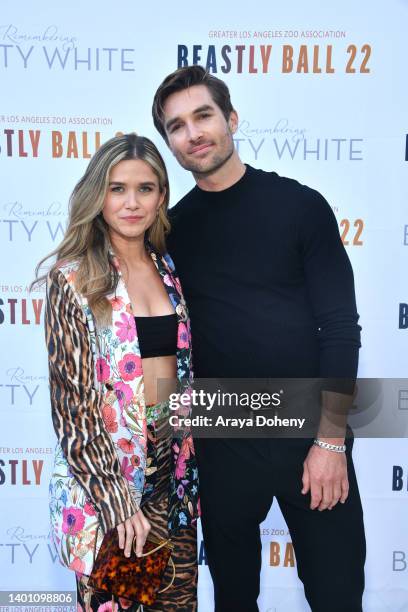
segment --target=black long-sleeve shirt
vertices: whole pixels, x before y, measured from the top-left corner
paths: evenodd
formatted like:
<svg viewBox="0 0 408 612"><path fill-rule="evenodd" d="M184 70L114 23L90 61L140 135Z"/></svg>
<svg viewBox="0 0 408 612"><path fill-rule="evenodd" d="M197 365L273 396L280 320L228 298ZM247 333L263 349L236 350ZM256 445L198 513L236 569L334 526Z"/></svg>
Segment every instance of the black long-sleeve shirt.
<svg viewBox="0 0 408 612"><path fill-rule="evenodd" d="M227 189L217 192L205 191L196 186L170 211L172 230L168 239L168 250L174 260L183 288L191 318L194 368L197 377L253 378L258 377L338 377L356 378L360 337L351 264L341 241L335 216L325 199L316 191L293 180L247 166L246 172L240 180Z"/></svg>

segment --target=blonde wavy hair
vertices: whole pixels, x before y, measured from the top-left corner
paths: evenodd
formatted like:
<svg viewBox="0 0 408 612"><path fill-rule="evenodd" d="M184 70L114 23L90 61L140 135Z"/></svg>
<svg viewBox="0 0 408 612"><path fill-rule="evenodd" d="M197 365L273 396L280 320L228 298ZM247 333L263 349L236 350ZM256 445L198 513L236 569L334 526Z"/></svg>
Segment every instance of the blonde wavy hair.
<svg viewBox="0 0 408 612"><path fill-rule="evenodd" d="M116 289L119 276L112 259L108 226L102 215L111 169L122 160L141 160L149 164L158 179L160 192L165 192L164 201L154 222L147 231L145 237L159 253L163 254L166 250L165 237L170 228L167 212L170 195L167 171L162 157L153 142L147 138L132 133L112 138L103 144L92 158L83 176L74 188L69 201L69 214L68 225L63 239L59 246L39 262L35 270L35 280L31 283L30 290L37 284L44 284L48 274L38 275L46 259L57 257L49 272L49 275L63 263L79 262L75 282L76 290L85 297L98 323L105 324L111 321L112 313L111 303L105 298Z"/></svg>

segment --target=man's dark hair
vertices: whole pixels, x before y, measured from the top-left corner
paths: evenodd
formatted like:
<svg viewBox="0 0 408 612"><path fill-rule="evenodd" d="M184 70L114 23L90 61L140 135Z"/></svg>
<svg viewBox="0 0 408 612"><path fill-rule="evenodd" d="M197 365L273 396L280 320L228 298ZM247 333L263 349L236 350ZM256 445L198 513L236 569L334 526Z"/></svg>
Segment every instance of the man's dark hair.
<svg viewBox="0 0 408 612"><path fill-rule="evenodd" d="M231 103L229 90L226 84L220 79L212 75L201 66L196 65L181 68L168 75L163 81L157 90L153 100L152 111L154 125L163 138L168 142L164 124L164 112L163 108L166 100L173 93L184 90L195 85L203 85L207 87L212 98L215 104L219 107L228 122L230 114L234 109Z"/></svg>

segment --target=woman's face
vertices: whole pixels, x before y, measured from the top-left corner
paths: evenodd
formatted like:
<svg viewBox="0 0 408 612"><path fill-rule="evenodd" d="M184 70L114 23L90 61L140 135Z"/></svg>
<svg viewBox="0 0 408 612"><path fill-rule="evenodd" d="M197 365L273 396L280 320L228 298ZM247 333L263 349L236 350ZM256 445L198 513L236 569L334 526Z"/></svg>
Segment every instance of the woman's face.
<svg viewBox="0 0 408 612"><path fill-rule="evenodd" d="M165 192L160 192L158 178L148 163L141 160L123 160L112 168L109 178L109 183L102 213L105 220L108 225L111 238L113 242L117 239L128 240L139 240L144 238L145 233L155 220L159 209L164 200Z"/></svg>

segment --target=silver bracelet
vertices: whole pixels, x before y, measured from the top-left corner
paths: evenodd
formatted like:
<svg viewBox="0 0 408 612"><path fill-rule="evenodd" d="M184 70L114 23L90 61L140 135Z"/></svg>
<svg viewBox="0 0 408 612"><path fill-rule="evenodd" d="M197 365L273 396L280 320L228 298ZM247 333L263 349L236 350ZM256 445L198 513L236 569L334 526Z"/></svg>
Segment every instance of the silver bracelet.
<svg viewBox="0 0 408 612"><path fill-rule="evenodd" d="M322 441L318 439L314 439L313 444L327 450L339 453L344 453L346 450L346 445L336 445L327 443Z"/></svg>

